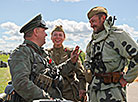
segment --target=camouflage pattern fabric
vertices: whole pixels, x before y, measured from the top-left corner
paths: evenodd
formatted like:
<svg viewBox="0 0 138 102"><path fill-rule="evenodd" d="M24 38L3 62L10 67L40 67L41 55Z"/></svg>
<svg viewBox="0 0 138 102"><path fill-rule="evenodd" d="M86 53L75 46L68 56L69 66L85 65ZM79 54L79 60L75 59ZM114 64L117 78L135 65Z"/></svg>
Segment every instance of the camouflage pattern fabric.
<svg viewBox="0 0 138 102"><path fill-rule="evenodd" d="M72 102L74 101L66 100L62 100L56 99L52 100L46 99L42 99L38 100L34 100L33 102Z"/></svg>
<svg viewBox="0 0 138 102"><path fill-rule="evenodd" d="M42 74L44 70L48 67L51 62L51 60L50 59L48 63L48 59L49 57L48 55L45 51L34 43L28 40L25 40L24 43L14 50L9 59L8 64L9 62L10 71L12 78L13 86L16 92L23 98L28 102L30 102L34 100L35 99L49 99L51 95L56 95L56 91L51 87L48 92L46 92L42 89L36 85L34 84L32 80L30 80L30 76L32 68L33 62L34 64L34 58L36 62L35 69L35 73L40 74ZM68 69L68 71L72 70L71 68L72 68L74 69L77 67L73 65L70 59L68 59L68 60L58 66L54 66L57 68L61 70L63 69L61 68ZM27 46L27 44L32 45L36 50L35 52L33 48ZM71 66L72 67L70 68L69 66ZM65 72L64 74L66 74Z"/></svg>
<svg viewBox="0 0 138 102"><path fill-rule="evenodd" d="M92 73L101 73L118 72L122 72L127 64L128 66L128 70L124 76L123 76L125 80L129 83L133 82L138 75L138 46L136 42L131 38L129 34L124 31L123 30L116 27L111 27L110 32L107 33L105 29L97 34L92 34L92 39L87 46L86 53L85 68L90 70L91 68L91 66L89 62L91 62L91 60L97 53L101 52L102 56L102 58L101 58L103 62L105 67L99 67L95 68L93 65L92 69ZM124 88L123 89L118 81L118 83L114 83L106 84L104 83L102 78L98 78L98 77L93 75L92 81L90 81L89 90L89 96L90 94L89 101L92 102L123 102L126 100L126 96ZM128 65L128 58L130 62L130 63Z"/></svg>
<svg viewBox="0 0 138 102"><path fill-rule="evenodd" d="M62 74L64 82L63 86L63 90L62 93L64 98L68 100L73 100L71 101L77 102L79 99L79 90L82 90L80 89L85 90L86 88L86 83L84 73L84 68L81 63L79 59L78 64L76 69L74 69L70 68L73 66L69 66L69 69L63 69L61 72L61 76ZM50 49L47 49L51 57L54 61L56 65L58 65L64 62L68 59L70 58L70 56L72 49L71 49L67 47L64 48L63 46L60 48L56 48L54 47ZM71 69L73 70L68 71L66 71L70 69ZM64 74L65 73L67 74Z"/></svg>

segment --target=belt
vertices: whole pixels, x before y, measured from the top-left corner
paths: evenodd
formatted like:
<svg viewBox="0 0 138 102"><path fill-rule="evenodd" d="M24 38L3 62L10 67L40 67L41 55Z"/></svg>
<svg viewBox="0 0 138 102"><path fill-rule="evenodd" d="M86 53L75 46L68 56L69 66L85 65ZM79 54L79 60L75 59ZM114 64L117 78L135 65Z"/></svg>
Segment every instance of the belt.
<svg viewBox="0 0 138 102"><path fill-rule="evenodd" d="M123 75L125 73L121 72L111 72L107 73L94 73L94 76L96 76L104 80L102 81L106 84L114 83L118 83L120 79Z"/></svg>

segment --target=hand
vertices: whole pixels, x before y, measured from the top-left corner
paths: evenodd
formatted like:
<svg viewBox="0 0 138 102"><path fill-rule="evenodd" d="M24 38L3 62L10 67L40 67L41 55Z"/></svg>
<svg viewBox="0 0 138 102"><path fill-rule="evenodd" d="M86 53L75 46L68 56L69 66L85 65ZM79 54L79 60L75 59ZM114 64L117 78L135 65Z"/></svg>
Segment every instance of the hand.
<svg viewBox="0 0 138 102"><path fill-rule="evenodd" d="M127 81L122 77L119 81L122 87L125 87L127 85Z"/></svg>
<svg viewBox="0 0 138 102"><path fill-rule="evenodd" d="M86 91L84 90L79 90L79 96L81 100L83 97L83 101L86 95Z"/></svg>
<svg viewBox="0 0 138 102"><path fill-rule="evenodd" d="M75 47L75 50L73 50L73 52L71 53L71 61L72 61L72 63L74 63L74 64L77 62L79 54L83 51L81 51L79 52L79 46L77 46ZM78 52L79 52L79 53Z"/></svg>
<svg viewBox="0 0 138 102"><path fill-rule="evenodd" d="M50 98L50 100L55 100L52 98Z"/></svg>

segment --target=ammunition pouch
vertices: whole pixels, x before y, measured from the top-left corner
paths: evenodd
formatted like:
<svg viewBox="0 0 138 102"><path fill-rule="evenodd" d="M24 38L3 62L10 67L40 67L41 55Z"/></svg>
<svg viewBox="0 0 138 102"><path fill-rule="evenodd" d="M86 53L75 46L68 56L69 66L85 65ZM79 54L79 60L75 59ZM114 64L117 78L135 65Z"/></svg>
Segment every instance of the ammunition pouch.
<svg viewBox="0 0 138 102"><path fill-rule="evenodd" d="M118 83L120 79L123 75L123 72L113 72L109 73L95 73L94 75L100 78L102 78L104 83L107 84L114 83Z"/></svg>
<svg viewBox="0 0 138 102"><path fill-rule="evenodd" d="M49 87L51 87L53 79L46 75L40 74L35 78L34 83L35 84L42 89L46 91L47 91Z"/></svg>
<svg viewBox="0 0 138 102"><path fill-rule="evenodd" d="M85 70L85 76L86 82L91 83L92 77L92 73L90 69L86 69L88 70Z"/></svg>

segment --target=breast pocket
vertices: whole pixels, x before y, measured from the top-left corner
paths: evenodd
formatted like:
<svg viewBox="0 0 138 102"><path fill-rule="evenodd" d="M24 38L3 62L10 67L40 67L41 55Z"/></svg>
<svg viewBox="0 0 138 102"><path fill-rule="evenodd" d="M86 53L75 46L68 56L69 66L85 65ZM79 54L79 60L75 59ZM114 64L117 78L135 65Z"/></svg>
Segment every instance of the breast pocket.
<svg viewBox="0 0 138 102"><path fill-rule="evenodd" d="M45 69L45 61L40 55L36 55L35 58L35 62L34 62L36 65L36 72L38 72L38 73Z"/></svg>
<svg viewBox="0 0 138 102"><path fill-rule="evenodd" d="M64 62L68 59L68 55L65 53L61 55L59 63L63 63Z"/></svg>

